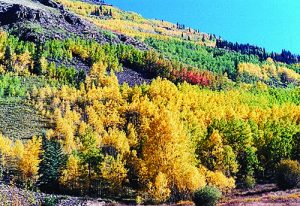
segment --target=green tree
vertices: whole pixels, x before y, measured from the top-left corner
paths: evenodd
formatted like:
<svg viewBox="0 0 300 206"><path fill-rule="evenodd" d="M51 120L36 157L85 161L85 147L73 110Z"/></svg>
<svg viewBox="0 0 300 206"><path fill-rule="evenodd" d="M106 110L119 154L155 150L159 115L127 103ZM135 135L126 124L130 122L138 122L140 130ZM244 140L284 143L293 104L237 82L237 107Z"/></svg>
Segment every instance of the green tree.
<svg viewBox="0 0 300 206"><path fill-rule="evenodd" d="M81 136L80 139L82 146L79 150L79 156L82 164L85 169L86 167L87 174L83 174L86 175L89 192L91 192L92 186L92 180L98 177L99 172L99 166L103 159L103 156L95 134L93 133L91 129L87 129L84 135Z"/></svg>
<svg viewBox="0 0 300 206"><path fill-rule="evenodd" d="M6 66L8 71L12 71L13 69L13 51L12 49L8 44L5 49L4 57L6 62Z"/></svg>
<svg viewBox="0 0 300 206"><path fill-rule="evenodd" d="M52 192L56 192L59 187L59 179L62 173L62 170L66 164L66 155L65 155L59 142L53 139L49 140L45 137L43 139L42 145L43 153L41 157L42 160L40 165L39 172L40 177L39 179L40 187L43 191Z"/></svg>

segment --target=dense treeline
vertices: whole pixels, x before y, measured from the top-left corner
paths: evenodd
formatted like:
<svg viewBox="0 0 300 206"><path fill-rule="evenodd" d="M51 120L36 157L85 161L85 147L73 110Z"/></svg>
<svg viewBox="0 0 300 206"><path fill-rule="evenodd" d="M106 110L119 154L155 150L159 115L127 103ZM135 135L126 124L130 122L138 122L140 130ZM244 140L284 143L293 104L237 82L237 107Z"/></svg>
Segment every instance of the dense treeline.
<svg viewBox="0 0 300 206"><path fill-rule="evenodd" d="M186 64L192 67L196 67L200 70L207 70L216 74L227 75L231 80L240 82L253 83L260 81L273 86L282 86L284 87L290 84L299 85L300 75L294 71L294 68L284 64L276 63L270 58L266 59L266 61L261 61L257 55L251 54L243 54L220 49L201 46L191 42L174 40L160 40L153 38L148 38L145 42L155 49L169 58Z"/></svg>
<svg viewBox="0 0 300 206"><path fill-rule="evenodd" d="M32 74L37 75L43 75L49 78L58 80L62 83L66 84L77 85L85 79L86 72L82 70L73 68L67 68L64 64L64 62L72 61L73 57L78 57L86 64L90 67L101 59L103 59L107 62L109 71L121 71L121 65L134 69L139 72L147 73L149 76L154 77L160 76L175 81L185 81L193 82L181 76L175 75L173 71L179 71L183 69L181 64L175 61L171 61L153 51L141 51L131 46L123 45L113 45L109 44L101 45L94 41L90 40L83 40L75 37L65 40L50 40L41 45L35 45L32 43L26 43L2 31L1 38L2 44L0 50L1 56L0 73L11 72L15 74L28 76ZM63 64L56 65L57 61ZM200 86L202 82L197 82ZM209 86L205 84L204 86Z"/></svg>
<svg viewBox="0 0 300 206"><path fill-rule="evenodd" d="M84 40L78 38L74 38L63 41L55 40L46 42L44 46L40 48L39 69L40 73L50 77L60 79L60 81L67 80L72 83L75 82L71 80L83 80L85 75L84 75L83 71L76 71L71 68L67 69L63 67L56 68L54 63L47 64L47 59L55 59L71 61L74 56L79 57L90 66L98 62L100 58L104 58L108 65L108 70L116 72L122 70L122 66L128 67L134 70L148 75L153 78L158 76L169 79L174 82L180 82L185 81L202 86L212 87L216 87L218 80L215 75L208 71L199 73L196 68L189 68L190 71L187 74L183 64L177 61L167 59L163 56L153 50L145 51L141 51L131 46L121 44L117 45L105 44L107 45L101 45L94 41Z"/></svg>
<svg viewBox="0 0 300 206"><path fill-rule="evenodd" d="M198 45L191 42L174 40L170 40L166 41L153 38L149 38L144 41L152 47L156 49L160 52L171 58L189 65L199 68L199 69L213 71L211 72L222 74L227 73L230 78L234 79L236 75L236 65L240 62L244 62L259 63L259 59L253 55L242 55L238 53L230 52Z"/></svg>
<svg viewBox="0 0 300 206"><path fill-rule="evenodd" d="M292 54L290 51L284 50L283 49L281 53L267 52L266 52L265 48L260 47L248 44L242 44L234 43L224 40L217 39L216 42L216 47L219 48L230 50L238 52L242 54L254 55L259 57L261 61L268 59L266 58L271 58L276 61L285 63L290 64L295 64L299 63L300 59L299 55ZM298 71L299 73L299 69L298 67Z"/></svg>
<svg viewBox="0 0 300 206"><path fill-rule="evenodd" d="M90 79L78 90L65 86L59 90L50 87L36 91L32 97L39 107L52 116L56 123L55 129L47 131L47 137L59 141L63 148L63 152L68 159L59 179L62 188L71 192L89 192L104 194L107 188L111 194L119 194L128 195L125 191L135 190L135 194L149 201L159 202L169 200L188 199L194 190L207 184L216 186L225 193L235 186L232 177L240 184L247 178L272 178L277 164L282 159L291 158L298 159L299 129L299 89L273 89L254 87L249 90L234 90L226 92L219 92L207 90L201 90L197 87L186 84L176 86L167 80L158 79L148 86L130 88L126 86L118 87L115 75L108 76L104 75Z"/></svg>

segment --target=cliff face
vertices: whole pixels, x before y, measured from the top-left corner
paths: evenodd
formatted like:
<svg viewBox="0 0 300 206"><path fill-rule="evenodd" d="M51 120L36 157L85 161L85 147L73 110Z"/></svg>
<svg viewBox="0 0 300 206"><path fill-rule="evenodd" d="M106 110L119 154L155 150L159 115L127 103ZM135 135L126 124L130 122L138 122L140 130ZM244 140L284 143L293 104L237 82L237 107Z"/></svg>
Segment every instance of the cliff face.
<svg viewBox="0 0 300 206"><path fill-rule="evenodd" d="M0 0L0 26L9 31L13 34L18 36L22 39L37 42L42 42L48 39L62 39L73 36L78 36L87 39L93 39L100 43L121 43L130 44L141 49L147 49L144 44L130 37L119 34L108 34L90 22L85 20L74 14L65 10L63 6L51 0L20 0L16 1L12 0Z"/></svg>

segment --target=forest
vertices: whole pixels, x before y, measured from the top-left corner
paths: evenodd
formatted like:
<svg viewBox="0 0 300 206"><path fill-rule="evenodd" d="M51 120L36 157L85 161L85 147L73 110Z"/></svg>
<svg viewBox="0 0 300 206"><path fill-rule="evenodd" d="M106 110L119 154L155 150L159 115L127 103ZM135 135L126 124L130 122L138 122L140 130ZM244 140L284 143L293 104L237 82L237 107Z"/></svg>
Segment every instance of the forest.
<svg viewBox="0 0 300 206"><path fill-rule="evenodd" d="M281 53L277 53L273 52L268 53L265 49L260 47L247 44L242 44L234 43L218 39L217 41L216 39L216 47L235 51L244 54L251 54L259 56L260 59L266 59L269 57L277 61L283 62L289 64L295 64L299 63L300 57L299 55L292 54L291 52L283 49Z"/></svg>
<svg viewBox="0 0 300 206"><path fill-rule="evenodd" d="M300 75L297 61L286 61L264 52L243 52L244 45L238 45L236 50L226 43L217 41L216 48L202 43L213 44L199 32L186 29L183 37L175 24L173 32L166 30L156 35L148 34L145 29L136 31L128 30L127 34L133 35L148 46L147 50L138 49L134 45L109 43L101 44L95 40L83 38L76 36L64 39L49 39L41 43L23 40L4 30L0 32L0 104L19 105L28 107L37 112L37 120L46 124L29 138L19 134L4 132L9 129L0 124L0 179L7 184L28 190L56 194L96 197L104 197L116 200L132 199L137 204L184 203L184 201L194 201L196 205L203 205L203 199L212 193L217 197L228 194L236 188L253 188L257 182L272 182L285 189L299 188L300 170ZM129 21L128 25L136 25L143 21L143 26L158 23L153 20L147 21L133 13L119 13L118 9L106 5L97 10L98 6L77 1L57 0L71 10L91 19L104 28L111 28L114 24L108 21ZM126 83L120 85L116 74L122 72L125 67L142 74L147 74L153 81L149 84L145 83L131 87ZM87 67L69 66L75 60L80 62ZM192 39L185 39L185 33L193 33ZM103 11L109 12L108 17L99 17ZM118 24L116 29L123 32L123 24ZM30 119L23 119L25 125Z"/></svg>

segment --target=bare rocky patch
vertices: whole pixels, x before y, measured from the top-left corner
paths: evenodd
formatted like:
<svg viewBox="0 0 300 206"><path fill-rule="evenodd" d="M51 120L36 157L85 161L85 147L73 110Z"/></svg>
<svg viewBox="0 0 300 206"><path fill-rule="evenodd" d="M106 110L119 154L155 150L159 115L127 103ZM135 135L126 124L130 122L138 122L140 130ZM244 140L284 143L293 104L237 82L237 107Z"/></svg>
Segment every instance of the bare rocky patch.
<svg viewBox="0 0 300 206"><path fill-rule="evenodd" d="M141 85L145 83L147 84L151 83L152 80L149 75L140 73L131 69L127 68L123 68L123 71L121 72L116 73L116 75L118 79L120 85L126 83L131 87L135 86L136 85Z"/></svg>
<svg viewBox="0 0 300 206"><path fill-rule="evenodd" d="M288 190L279 190L275 184L265 184L263 185L257 185L255 188L248 190L237 189L230 194L226 196L223 200L218 206L288 206L286 205L293 206L300 206L300 189Z"/></svg>

